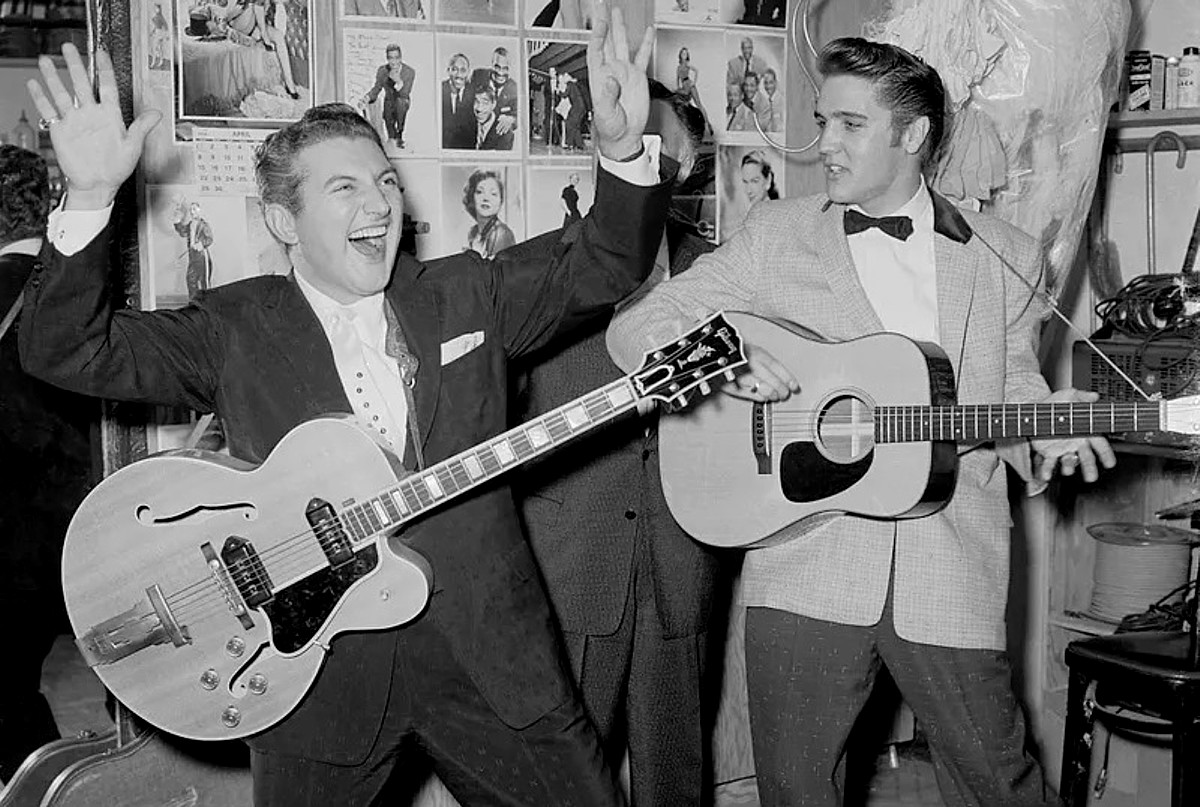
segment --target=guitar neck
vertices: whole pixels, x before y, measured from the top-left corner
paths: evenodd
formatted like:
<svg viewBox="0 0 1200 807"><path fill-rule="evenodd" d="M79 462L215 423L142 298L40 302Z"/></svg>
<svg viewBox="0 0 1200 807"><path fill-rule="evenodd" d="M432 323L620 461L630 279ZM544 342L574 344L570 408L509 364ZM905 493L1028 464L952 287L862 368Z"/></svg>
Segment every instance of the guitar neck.
<svg viewBox="0 0 1200 807"><path fill-rule="evenodd" d="M879 443L931 441L973 441L1006 438L1064 436L1160 430L1163 415L1162 401L1138 401L1117 403L1068 403L1004 404L940 406L884 406L876 408L874 414L875 441Z"/></svg>
<svg viewBox="0 0 1200 807"><path fill-rule="evenodd" d="M634 408L639 398L630 377L625 377L589 393L483 443L409 476L395 485L366 500L354 504L340 511L341 521L356 545L375 539L380 533L388 532L433 508L487 482L505 472L605 423Z"/></svg>

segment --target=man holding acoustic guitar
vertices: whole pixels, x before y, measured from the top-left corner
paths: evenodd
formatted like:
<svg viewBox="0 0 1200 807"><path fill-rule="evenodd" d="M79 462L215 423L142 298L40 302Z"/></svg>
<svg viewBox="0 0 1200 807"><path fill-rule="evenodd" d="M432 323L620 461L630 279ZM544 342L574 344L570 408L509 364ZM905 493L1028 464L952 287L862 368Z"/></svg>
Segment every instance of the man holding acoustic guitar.
<svg viewBox="0 0 1200 807"><path fill-rule="evenodd" d="M67 388L101 397L184 406L222 416L235 469L264 462L283 437L327 412L349 413L409 469L431 465L505 431L508 363L608 311L647 276L661 237L671 185L659 180L653 139L644 143L651 30L630 57L623 19L600 4L588 48L600 168L593 210L568 239L555 232L503 252L493 262L461 254L425 266L398 252L404 204L400 180L372 128L344 104L321 105L267 139L256 162L267 227L288 248L293 274L253 278L211 290L174 311L112 310L110 303L111 204L134 169L158 113L145 113L125 128L110 59L99 52L98 98L75 48L63 47L71 90L45 56L31 89L70 189L51 231L53 249L28 286L21 349L26 370ZM197 717L190 736L235 735L252 708L295 682L286 664L317 656L307 695L281 722L249 738L257 806L373 804L395 770L421 754L462 804L613 805L623 797L571 684L542 585L505 485L492 483L414 523L398 537L342 557L351 536L399 520L397 508L428 504L487 468L464 461L449 475L415 474L424 481L327 520L346 493L321 502L306 490L277 490L263 471L243 475L234 499L163 477L132 493L154 504L135 508L128 547L95 556L75 573L111 576L109 589L126 582L114 554L133 562L149 547L138 530L185 529L198 519L220 524L233 512L241 524L161 564L162 569L192 561L229 571L211 579L212 607L203 612L147 579L145 609L130 618L115 605L98 610L93 627L75 620L86 604L75 600L72 621L97 672L136 669L141 659L182 658L204 642L205 619L222 609L230 638L188 676L188 688L162 694L165 715L211 690L227 705ZM265 573L278 559L242 537L283 496L312 525L307 543L319 560L308 585L282 586L282 572ZM357 585L340 604L328 598L364 565L408 563L412 577L430 588L426 612L400 629L371 619L406 593L389 586ZM281 484L308 474L332 490L343 481L331 465L339 446L325 446L326 454L300 455ZM248 670L263 659L272 656L270 670L232 687L220 665L245 653ZM329 642L307 639L349 613L374 630L349 629ZM266 614L275 625L274 646L248 644ZM146 675L141 692L163 687L161 676ZM115 644L106 640L114 628L135 641ZM93 578L97 598L105 596L105 580ZM324 603L330 614L304 615Z"/></svg>
<svg viewBox="0 0 1200 807"><path fill-rule="evenodd" d="M1042 262L1034 239L993 217L958 210L926 185L921 171L934 163L945 129L945 93L937 71L898 47L850 38L832 41L821 54L822 85L815 108L827 194L759 204L728 242L617 315L607 337L615 360L627 369L637 352L718 308L724 311L745 338L750 370L691 412L662 418L663 483L674 513L685 509L681 494L694 493L695 534L735 503L727 529L761 529L751 539L771 541L745 556L746 656L751 731L759 792L763 806L838 804L837 769L848 735L881 667L886 666L926 732L947 804L1027 806L1045 802L1041 767L1025 750L1025 727L1004 654L1010 520L1005 471L993 442L954 440L988 421L987 408L949 430L952 439L924 445L924 460L887 465L885 428L870 410L887 399L886 384L905 390L904 363L865 347L872 334L903 333L908 355L937 354L931 379L969 403L1095 401L1095 395L1066 390L1051 395L1039 369L1035 346L1047 308L1040 294ZM1092 481L1115 457L1103 437L1033 440L1043 481L1058 467ZM726 410L744 437L731 443L720 429L693 429L694 460L670 465L668 429L674 422L714 423ZM862 344L862 363L805 361L802 345L821 345L751 314L788 320L849 351ZM905 506L878 506L909 477L937 470ZM820 518L769 525L770 513L820 502ZM719 457L726 477L705 486L702 467ZM756 334L785 334L797 349L778 338L766 347ZM878 490L853 491L882 470ZM1000 435L1029 435L1018 418ZM924 414L900 426L928 428ZM1028 446L1024 441L1004 449L1014 458ZM950 400L902 400L897 403L954 403Z"/></svg>

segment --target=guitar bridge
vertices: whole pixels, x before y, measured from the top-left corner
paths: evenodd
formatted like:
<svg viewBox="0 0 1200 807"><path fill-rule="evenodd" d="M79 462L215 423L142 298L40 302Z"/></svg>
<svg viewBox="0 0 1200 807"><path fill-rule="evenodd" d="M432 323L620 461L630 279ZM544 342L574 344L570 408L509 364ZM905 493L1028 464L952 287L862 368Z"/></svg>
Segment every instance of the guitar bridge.
<svg viewBox="0 0 1200 807"><path fill-rule="evenodd" d="M768 404L762 403L754 403L751 408L751 425L752 449L757 465L757 474L762 475L769 475L771 471L771 449L769 437L771 430L771 412Z"/></svg>
<svg viewBox="0 0 1200 807"><path fill-rule="evenodd" d="M94 626L81 637L76 638L76 645L90 667L110 664L152 645L171 643L177 648L192 642L185 626L180 626L172 614L157 583L146 589L148 601L137 604L128 610Z"/></svg>

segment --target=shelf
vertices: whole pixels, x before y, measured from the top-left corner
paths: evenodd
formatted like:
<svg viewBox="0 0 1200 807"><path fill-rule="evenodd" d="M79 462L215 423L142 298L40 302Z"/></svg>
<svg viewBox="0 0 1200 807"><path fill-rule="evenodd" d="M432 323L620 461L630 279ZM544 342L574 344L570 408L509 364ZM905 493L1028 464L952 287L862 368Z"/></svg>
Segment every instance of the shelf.
<svg viewBox="0 0 1200 807"><path fill-rule="evenodd" d="M1183 109L1148 111L1127 111L1109 114L1107 129L1119 129L1143 127L1154 127L1200 125L1200 108L1187 108Z"/></svg>
<svg viewBox="0 0 1200 807"><path fill-rule="evenodd" d="M86 19L63 18L57 19L40 19L28 17L8 16L10 17L0 17L0 28L32 28L40 30L61 29L87 29Z"/></svg>
<svg viewBox="0 0 1200 807"><path fill-rule="evenodd" d="M1082 612L1074 611L1069 611L1049 616L1049 621L1051 625L1069 630L1078 633L1094 636L1106 636L1115 633L1116 625L1096 619Z"/></svg>
<svg viewBox="0 0 1200 807"><path fill-rule="evenodd" d="M6 57L0 56L0 69L5 68L38 68L38 57ZM58 54L49 55L57 67L65 67L65 62L62 56Z"/></svg>

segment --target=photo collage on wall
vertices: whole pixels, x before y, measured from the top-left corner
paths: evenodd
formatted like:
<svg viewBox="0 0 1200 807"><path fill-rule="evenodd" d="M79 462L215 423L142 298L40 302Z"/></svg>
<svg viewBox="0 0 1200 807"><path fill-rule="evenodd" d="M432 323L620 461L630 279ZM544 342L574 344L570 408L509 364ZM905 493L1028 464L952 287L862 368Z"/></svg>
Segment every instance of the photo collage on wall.
<svg viewBox="0 0 1200 807"><path fill-rule="evenodd" d="M405 196L404 247L424 261L470 249L488 257L512 243L556 229L586 216L594 196L596 162L586 50L593 0L149 0L132 8L135 104L164 113L148 140L140 174L145 215L140 231L143 308L180 307L206 289L258 274L285 274L291 269L284 251L267 230L254 181L254 154L264 138L317 103L338 99L354 108L374 127L400 174ZM723 239L738 226L755 200L782 193L782 159L758 130L783 140L787 0L613 0L657 27L651 74L702 115L704 135L695 173L677 191L673 216L711 240Z"/></svg>
<svg viewBox="0 0 1200 807"><path fill-rule="evenodd" d="M789 10L786 0L654 0L656 21L655 51L651 76L682 96L704 117L704 143L697 171L674 202L675 215L716 241L724 241L741 225L753 203L765 198L783 197L784 155L769 143L785 141L787 51L785 33Z"/></svg>

